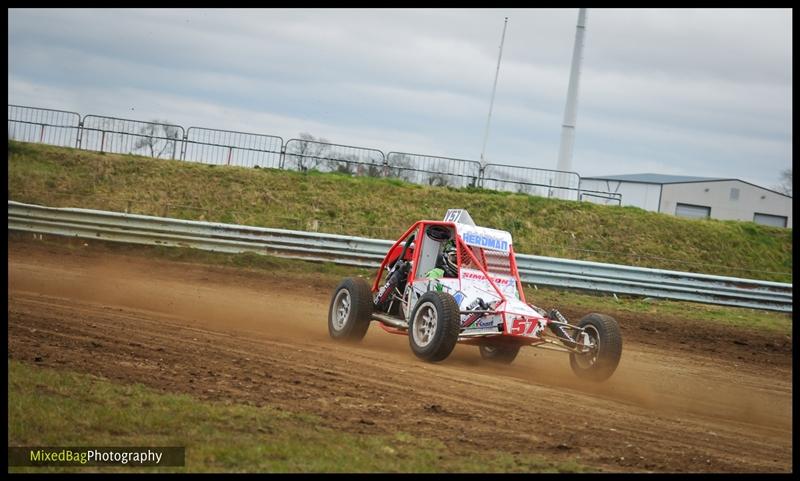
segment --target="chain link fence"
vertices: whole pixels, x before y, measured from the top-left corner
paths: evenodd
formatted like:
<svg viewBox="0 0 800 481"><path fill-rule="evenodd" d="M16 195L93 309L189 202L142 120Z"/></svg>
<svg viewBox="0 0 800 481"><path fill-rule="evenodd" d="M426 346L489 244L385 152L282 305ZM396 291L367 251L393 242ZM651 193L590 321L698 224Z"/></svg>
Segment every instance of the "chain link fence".
<svg viewBox="0 0 800 481"><path fill-rule="evenodd" d="M285 141L277 136L198 127L185 128L168 122L155 121L151 122L95 115L82 116L74 112L28 107L8 104L8 139L113 153L145 155L155 158L173 159L218 165L343 173L347 175L393 178L423 185L463 188L472 187L581 201L602 199L604 203L621 205L621 194L605 192L581 190L579 173L496 164L482 165L477 161L402 152L390 152L386 155L378 149L337 144L308 137Z"/></svg>

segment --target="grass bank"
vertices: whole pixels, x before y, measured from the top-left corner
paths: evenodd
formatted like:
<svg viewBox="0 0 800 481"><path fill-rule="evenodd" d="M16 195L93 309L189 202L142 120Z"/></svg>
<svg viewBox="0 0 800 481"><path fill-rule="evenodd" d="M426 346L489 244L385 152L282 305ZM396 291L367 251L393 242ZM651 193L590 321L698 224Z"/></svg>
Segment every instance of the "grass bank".
<svg viewBox="0 0 800 481"><path fill-rule="evenodd" d="M685 219L631 207L614 207L484 190L419 186L396 180L342 175L217 166L128 155L106 154L57 147L8 141L9 199L46 205L93 208L181 218L261 226L329 232L393 239L419 218L440 219L448 207L466 207L479 224L511 231L516 250L521 253L788 282L792 279L792 231L747 222Z"/></svg>
<svg viewBox="0 0 800 481"><path fill-rule="evenodd" d="M454 457L440 441L420 438L401 432L390 435L353 435L325 427L324 421L316 416L230 402L207 402L185 395L159 392L139 384L123 385L90 375L45 368L9 360L8 409L8 446L185 446L187 464L183 467L9 467L10 472L357 472L577 472L586 468L574 462L555 462L533 456L515 456L489 449L468 457Z"/></svg>

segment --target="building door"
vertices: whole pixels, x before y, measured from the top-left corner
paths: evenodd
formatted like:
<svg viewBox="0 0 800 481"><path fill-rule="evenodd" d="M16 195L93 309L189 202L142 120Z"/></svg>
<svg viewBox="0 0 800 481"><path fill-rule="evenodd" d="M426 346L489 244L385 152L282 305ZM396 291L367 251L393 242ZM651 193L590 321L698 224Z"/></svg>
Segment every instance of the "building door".
<svg viewBox="0 0 800 481"><path fill-rule="evenodd" d="M787 225L787 217L785 216L770 215L770 214L755 213L753 221L758 224L766 225L785 228Z"/></svg>
<svg viewBox="0 0 800 481"><path fill-rule="evenodd" d="M687 204L677 203L676 208L675 214L676 216L692 218L698 219L709 218L710 216L711 208L707 206L702 206Z"/></svg>

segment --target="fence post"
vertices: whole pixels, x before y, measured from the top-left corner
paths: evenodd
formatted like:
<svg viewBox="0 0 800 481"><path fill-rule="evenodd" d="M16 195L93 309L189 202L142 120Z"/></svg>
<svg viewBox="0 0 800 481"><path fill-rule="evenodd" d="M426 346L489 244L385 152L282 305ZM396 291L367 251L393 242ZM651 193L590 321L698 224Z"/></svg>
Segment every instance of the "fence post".
<svg viewBox="0 0 800 481"><path fill-rule="evenodd" d="M284 169L285 160L286 148L285 144L282 143L280 155L279 168L280 169Z"/></svg>
<svg viewBox="0 0 800 481"><path fill-rule="evenodd" d="M185 131L183 137L182 141L181 154L181 159L179 160L185 160L185 157L188 139L188 134L191 127Z"/></svg>
<svg viewBox="0 0 800 481"><path fill-rule="evenodd" d="M479 169L477 183L477 187L483 188L484 183L485 167L482 163Z"/></svg>
<svg viewBox="0 0 800 481"><path fill-rule="evenodd" d="M101 133L101 147L100 152L104 152L105 131L104 129Z"/></svg>
<svg viewBox="0 0 800 481"><path fill-rule="evenodd" d="M77 149L81 149L82 138L83 124L83 120L79 117L78 130L77 134L76 143L76 147Z"/></svg>
<svg viewBox="0 0 800 481"><path fill-rule="evenodd" d="M39 143L43 143L43 139L45 127L45 124L41 124L41 128L40 137Z"/></svg>

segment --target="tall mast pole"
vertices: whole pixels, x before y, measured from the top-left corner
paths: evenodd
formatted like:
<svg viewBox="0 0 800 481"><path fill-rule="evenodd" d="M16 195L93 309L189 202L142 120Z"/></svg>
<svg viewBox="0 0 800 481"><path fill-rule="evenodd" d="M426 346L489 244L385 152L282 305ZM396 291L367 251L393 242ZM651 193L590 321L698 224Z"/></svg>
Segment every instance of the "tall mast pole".
<svg viewBox="0 0 800 481"><path fill-rule="evenodd" d="M483 142L483 145L480 157L481 168L485 167L485 151L488 138L489 128L492 112L500 66L502 55L504 40L508 19L508 17L505 17L504 25L500 45L495 77L491 96L490 105L485 131Z"/></svg>
<svg viewBox="0 0 800 481"><path fill-rule="evenodd" d="M572 167L572 159L577 111L578 90L583 47L586 22L586 9L582 7L579 11L572 61L570 77L568 88L567 99L562 127L561 141L557 166L557 170L564 171L570 171Z"/></svg>

